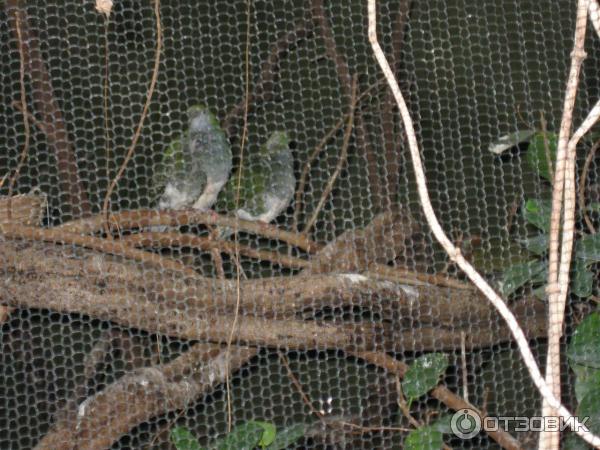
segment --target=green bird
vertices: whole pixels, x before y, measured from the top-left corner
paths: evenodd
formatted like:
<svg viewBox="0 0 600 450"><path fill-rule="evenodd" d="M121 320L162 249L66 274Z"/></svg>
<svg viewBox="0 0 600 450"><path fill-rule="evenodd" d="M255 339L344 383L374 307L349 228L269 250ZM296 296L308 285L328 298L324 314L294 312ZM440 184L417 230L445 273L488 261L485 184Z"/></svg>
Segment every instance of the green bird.
<svg viewBox="0 0 600 450"><path fill-rule="evenodd" d="M282 131L275 131L269 138L266 143L261 146L259 152L252 154L244 164L239 185L239 202L236 202L236 195L238 191L238 184L239 172L231 178L222 193L223 205L229 211L234 210L237 217L244 220L270 223L288 207L293 197L296 181L293 168L293 157L289 147L289 139L287 133Z"/></svg>
<svg viewBox="0 0 600 450"><path fill-rule="evenodd" d="M164 153L161 163L155 173L153 185L158 196L158 209L181 209L189 207L202 211L210 209L216 201L219 193L228 180L232 165L232 154L230 144L215 115L207 108L203 106L193 106L188 111L189 126L186 135L181 139L177 139L172 142Z"/></svg>

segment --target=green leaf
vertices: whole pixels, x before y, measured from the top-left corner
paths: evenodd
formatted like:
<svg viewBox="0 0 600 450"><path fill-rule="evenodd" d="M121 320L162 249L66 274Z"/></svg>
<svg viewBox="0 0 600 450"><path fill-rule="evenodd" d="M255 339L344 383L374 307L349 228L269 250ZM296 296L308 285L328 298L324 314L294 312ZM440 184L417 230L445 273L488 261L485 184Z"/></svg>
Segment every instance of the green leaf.
<svg viewBox="0 0 600 450"><path fill-rule="evenodd" d="M549 233L550 226L551 206L551 200L546 200L528 199L523 210L523 214L526 221L530 224L538 228L547 233Z"/></svg>
<svg viewBox="0 0 600 450"><path fill-rule="evenodd" d="M575 252L576 258L586 261L588 263L595 263L600 262L600 233L590 235L586 235L580 239L576 243L576 247Z"/></svg>
<svg viewBox="0 0 600 450"><path fill-rule="evenodd" d="M574 388L576 396L578 402L580 402L587 396L600 391L600 370L577 364L572 363L571 368L576 375L575 379Z"/></svg>
<svg viewBox="0 0 600 450"><path fill-rule="evenodd" d="M589 420L585 424L592 433L596 434L600 433L600 389L596 385L596 389L590 390L587 394L579 403L577 410L577 415L581 420L585 417L589 417Z"/></svg>
<svg viewBox="0 0 600 450"><path fill-rule="evenodd" d="M259 424L255 422L247 422L237 426L229 433L224 437L216 441L211 447L220 450L251 450L258 446L265 429Z"/></svg>
<svg viewBox="0 0 600 450"><path fill-rule="evenodd" d="M430 425L431 428L443 434L448 434L452 433L452 421L453 415L445 414L437 419L437 420Z"/></svg>
<svg viewBox="0 0 600 450"><path fill-rule="evenodd" d="M442 448L444 444L442 433L428 426L424 427L421 427L414 430L409 433L404 443L404 448L407 450L437 450Z"/></svg>
<svg viewBox="0 0 600 450"><path fill-rule="evenodd" d="M535 297L543 301L545 301L547 297L546 288L547 288L547 284L545 284L533 290L533 293Z"/></svg>
<svg viewBox="0 0 600 450"><path fill-rule="evenodd" d="M497 239L491 238L488 244L474 248L471 252L470 259L475 268L484 273L498 273L502 272L511 266L520 263L525 262L532 256L519 243L513 242L507 243L505 239Z"/></svg>
<svg viewBox="0 0 600 450"><path fill-rule="evenodd" d="M547 155L549 154L552 163L552 167L555 167L558 142L558 136L553 133L540 133L536 133L531 140L527 149L526 160L532 169L535 170L538 175L550 182L551 178Z"/></svg>
<svg viewBox="0 0 600 450"><path fill-rule="evenodd" d="M565 440L563 444L563 450L589 450L590 448L585 442L585 441L574 433L570 433Z"/></svg>
<svg viewBox="0 0 600 450"><path fill-rule="evenodd" d="M405 375L402 385L403 391L407 398L411 401L425 394L432 389L438 384L440 377L448 367L448 356L442 353L430 353L422 356L416 359L410 366Z"/></svg>
<svg viewBox="0 0 600 450"><path fill-rule="evenodd" d="M263 433L258 444L260 447L264 448L270 445L274 440L277 432L274 424L266 422L258 421L248 422L251 423L255 423L263 428Z"/></svg>
<svg viewBox="0 0 600 450"><path fill-rule="evenodd" d="M185 427L174 427L170 432L170 439L173 444L177 450L202 450L197 440L189 430Z"/></svg>
<svg viewBox="0 0 600 450"><path fill-rule="evenodd" d="M591 212L600 212L600 203L589 203L591 204L587 205L586 209Z"/></svg>
<svg viewBox="0 0 600 450"><path fill-rule="evenodd" d="M503 296L509 296L528 282L539 283L544 281L546 277L547 265L546 261L542 260L533 260L526 263L514 265L504 272L502 278L498 283L499 289Z"/></svg>
<svg viewBox="0 0 600 450"><path fill-rule="evenodd" d="M594 273L590 270L588 268L586 264L576 260L572 270L573 274L571 286L573 294L579 297L586 298L592 295L594 279Z"/></svg>
<svg viewBox="0 0 600 450"><path fill-rule="evenodd" d="M268 450L282 450L286 448L304 436L306 432L306 425L302 424L295 424L281 430L275 437L272 443L268 446Z"/></svg>
<svg viewBox="0 0 600 450"><path fill-rule="evenodd" d="M523 142L527 142L534 134L535 132L531 130L523 130L507 134L500 137L489 145L488 150L492 153L499 155L511 148Z"/></svg>
<svg viewBox="0 0 600 450"><path fill-rule="evenodd" d="M571 365L578 364L593 368L600 369L600 313L594 312L587 316L576 328L567 349L567 356Z"/></svg>
<svg viewBox="0 0 600 450"><path fill-rule="evenodd" d="M540 256L544 256L547 252L549 247L549 239L548 234L540 234L534 237L530 237L518 241L522 245L530 252Z"/></svg>

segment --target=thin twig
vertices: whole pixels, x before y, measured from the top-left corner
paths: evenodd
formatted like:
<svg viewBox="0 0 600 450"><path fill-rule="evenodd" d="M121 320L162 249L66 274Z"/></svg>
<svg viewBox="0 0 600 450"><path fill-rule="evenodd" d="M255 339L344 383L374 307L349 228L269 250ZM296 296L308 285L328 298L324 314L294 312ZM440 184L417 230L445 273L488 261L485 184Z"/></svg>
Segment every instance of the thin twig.
<svg viewBox="0 0 600 450"><path fill-rule="evenodd" d="M408 369L408 365L402 361L394 358L383 352L351 352L354 356L376 366L384 369L391 374L393 374L402 379ZM456 411L467 408L472 410L480 416L482 420L486 418L486 414L484 414L473 405L450 390L446 386L439 384L430 393L431 396L450 408ZM491 429L486 429L487 434L504 449L515 450L521 450L522 448L518 441L509 433L497 427L495 432Z"/></svg>
<svg viewBox="0 0 600 450"><path fill-rule="evenodd" d="M36 119L36 117L30 112L26 110L24 111L22 106L20 102L14 101L12 103L11 101L11 106L17 110L21 113L26 113L28 117L30 122L34 124L37 128L45 134L47 133L47 130L44 124Z"/></svg>
<svg viewBox="0 0 600 450"><path fill-rule="evenodd" d="M326 55L333 61L342 93L347 98L351 97L352 87L352 79L348 63L343 54L338 49L332 27L329 21L324 7L323 0L311 0L311 12L313 20L320 31L325 49ZM356 110L354 120L356 127L356 134L357 146L364 149L367 161L367 168L370 186L374 202L378 202L381 198L381 179L378 173L377 155L368 138L365 122L363 119L361 110Z"/></svg>
<svg viewBox="0 0 600 450"><path fill-rule="evenodd" d="M547 124L542 111L540 114L540 121L542 132L544 147L545 158L546 158L548 171L550 178L550 182L552 186L554 183L554 173L552 161L549 144L547 132Z"/></svg>
<svg viewBox="0 0 600 450"><path fill-rule="evenodd" d="M583 216L585 222L587 227L591 234L595 234L596 232L595 228L587 212L585 201L585 190L587 178L591 164L594 159L596 152L600 146L600 139L594 143L587 156L581 173L578 192L579 202L579 206Z"/></svg>
<svg viewBox="0 0 600 450"><path fill-rule="evenodd" d="M165 247L182 246L196 248L203 250L222 252L235 257L236 251L235 245L232 241L218 240L213 237L203 237L192 234L185 234L173 232L143 232L124 236L120 239L129 244L141 247ZM281 253L264 250L260 250L244 245L239 244L238 249L240 254L261 261L269 261L275 264L291 268L302 269L310 266L310 262L300 258L291 257Z"/></svg>
<svg viewBox="0 0 600 450"><path fill-rule="evenodd" d="M305 23L300 23L291 31L281 36L274 44L267 59L262 65L260 74L254 91L249 91L246 96L228 112L223 121L223 127L231 138L235 132L236 119L239 115L248 114L251 108L256 108L259 103L267 101L273 97L273 89L275 85L275 78L279 68L278 66L282 58L289 52L293 45L309 36L311 32Z"/></svg>
<svg viewBox="0 0 600 450"><path fill-rule="evenodd" d="M466 335L464 331L461 331L461 366L463 390L463 397L467 402L469 401L468 384L468 372L467 368L466 347Z"/></svg>
<svg viewBox="0 0 600 450"><path fill-rule="evenodd" d="M293 372L286 357L280 349L277 352L280 360L287 372L288 376L298 392L304 402L310 410L319 420L325 424L327 424L322 413L315 408L308 396L305 392L301 384Z"/></svg>
<svg viewBox="0 0 600 450"><path fill-rule="evenodd" d="M247 0L246 7L246 38L244 58L245 82L243 125L240 147L240 160L236 186L235 205L235 209L238 209L240 198L242 176L244 164L244 154L245 146L248 130L248 118L250 99L250 49L251 27L251 8L252 4L251 0ZM235 258L238 263L236 266L236 303L234 315L227 343L227 347L226 370L229 375L229 355L231 351L235 331L238 324L241 294L240 286L241 282L239 238L236 225L234 237ZM228 419L227 424L227 431L231 432L233 420L230 377L226 376L227 406Z"/></svg>
<svg viewBox="0 0 600 450"><path fill-rule="evenodd" d="M281 350L278 350L278 355L287 372L289 378L304 402L312 413L314 415L326 426L332 428L339 428L335 425L341 425L342 427L346 427L358 430L358 434L362 434L372 432L384 431L403 432L407 432L411 430L401 427L367 427L349 422L345 421L336 421L332 422L327 420L324 414L315 408L305 391L302 385L290 367L288 359Z"/></svg>
<svg viewBox="0 0 600 450"><path fill-rule="evenodd" d="M14 173L9 182L9 187L7 207L7 216L9 220L12 218L12 196L14 185L26 160L28 154L30 138L30 131L29 118L27 110L27 103L25 85L25 57L21 27L22 19L20 10L15 10L15 24L18 40L20 67L20 76L19 80L20 84L20 96L23 119L25 138L20 158Z"/></svg>
<svg viewBox="0 0 600 450"><path fill-rule="evenodd" d="M412 416L404 395L401 384L400 377L396 375L395 379L396 385L397 399L397 403L400 409L405 417L413 427L418 428L424 425Z"/></svg>
<svg viewBox="0 0 600 450"><path fill-rule="evenodd" d="M305 163L302 170L295 196L293 222L292 230L298 230L299 215L302 208L303 197L309 173L313 163L324 149L327 144L331 139L347 121L350 111L343 115L336 123L323 137L315 147ZM371 94L373 90L377 89L384 78L376 82L359 95L357 101L357 105Z"/></svg>
<svg viewBox="0 0 600 450"><path fill-rule="evenodd" d="M154 0L154 10L156 21L156 48L154 64L152 76L146 99L140 119L131 144L124 160L115 177L112 181L106 193L103 205L102 214L106 221L105 226L106 235L110 237L109 212L109 204L112 193L118 182L122 176L127 166L133 155L135 148L140 137L144 122L148 112L157 81L160 64L160 59L162 47L162 28L160 14L160 0Z"/></svg>
<svg viewBox="0 0 600 450"><path fill-rule="evenodd" d="M323 207L332 190L334 185L346 162L348 153L348 148L354 124L354 112L356 107L358 78L355 74L353 78L352 85L351 97L346 128L340 154L336 168L328 181L320 199L310 219L305 226L301 234L307 235L315 223L321 210Z"/></svg>
<svg viewBox="0 0 600 450"><path fill-rule="evenodd" d="M375 56L392 90L402 118L407 135L419 196L425 217L435 237L447 253L491 302L506 322L518 346L526 366L538 390L553 408L557 409L560 414L566 417L576 433L592 445L600 446L600 438L587 431L583 431L585 427L561 403L544 379L529 346L528 340L513 314L502 299L466 259L462 255L459 249L454 246L443 230L435 214L429 195L424 171L412 118L394 75L378 42L376 30L376 0L368 0L368 14L369 20L368 31L369 39ZM555 187L561 183L555 180Z"/></svg>
<svg viewBox="0 0 600 450"><path fill-rule="evenodd" d="M105 68L103 88L103 105L104 121L105 141L106 163L106 181L110 180L110 150L111 142L110 129L109 106L109 44L108 35L110 20L110 8L105 11L105 25L104 29L105 51Z"/></svg>

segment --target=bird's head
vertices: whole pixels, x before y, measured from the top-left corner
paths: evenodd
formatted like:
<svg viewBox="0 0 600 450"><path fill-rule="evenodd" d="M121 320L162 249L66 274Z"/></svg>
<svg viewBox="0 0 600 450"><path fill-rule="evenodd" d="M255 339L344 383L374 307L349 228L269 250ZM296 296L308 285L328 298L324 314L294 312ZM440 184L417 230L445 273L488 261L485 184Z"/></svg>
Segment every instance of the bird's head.
<svg viewBox="0 0 600 450"><path fill-rule="evenodd" d="M265 156L275 156L284 151L287 151L289 148L289 138L287 133L283 131L277 131L272 133L266 143L261 147L260 152Z"/></svg>
<svg viewBox="0 0 600 450"><path fill-rule="evenodd" d="M194 105L188 109L189 129L191 134L207 132L219 127L219 123L215 115L204 105Z"/></svg>

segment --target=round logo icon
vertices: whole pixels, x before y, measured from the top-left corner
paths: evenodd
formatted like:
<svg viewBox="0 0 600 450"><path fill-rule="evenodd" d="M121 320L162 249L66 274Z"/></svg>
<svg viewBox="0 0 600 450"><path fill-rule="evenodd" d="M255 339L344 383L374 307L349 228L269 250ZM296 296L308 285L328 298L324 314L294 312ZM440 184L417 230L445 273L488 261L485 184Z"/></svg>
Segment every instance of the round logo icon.
<svg viewBox="0 0 600 450"><path fill-rule="evenodd" d="M451 429L454 435L462 439L470 439L477 435L481 431L482 423L480 416L473 409L465 408L455 412L451 419Z"/></svg>

